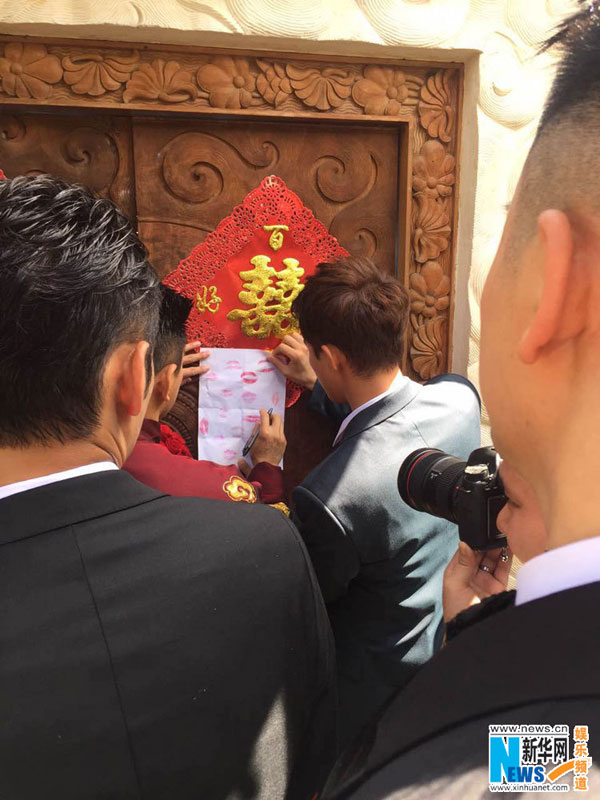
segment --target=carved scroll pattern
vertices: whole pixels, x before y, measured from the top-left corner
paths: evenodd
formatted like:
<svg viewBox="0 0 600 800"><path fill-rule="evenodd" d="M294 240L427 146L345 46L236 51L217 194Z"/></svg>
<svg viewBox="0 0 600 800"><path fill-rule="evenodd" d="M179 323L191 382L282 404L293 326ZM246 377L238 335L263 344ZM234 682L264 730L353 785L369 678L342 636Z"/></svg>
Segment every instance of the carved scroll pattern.
<svg viewBox="0 0 600 800"><path fill-rule="evenodd" d="M396 173L388 166L397 161L397 134L393 129L362 132L320 128L317 137L310 135L314 129L299 123L290 128L264 120L249 126L242 121L230 121L226 126L214 121L149 124L134 122L136 170L142 177L138 189L138 219L140 231L151 251L154 265L162 273L172 270L174 253L182 257L210 231L267 175L277 174L301 196L305 204L342 244L352 253L372 256L383 268L394 269L396 226L393 213L398 191Z"/></svg>
<svg viewBox="0 0 600 800"><path fill-rule="evenodd" d="M49 173L86 186L104 197L110 197L130 218L135 219L135 204L131 158L129 121L125 119L69 118L46 117L4 113L0 113L0 163L9 177L21 174L31 175Z"/></svg>
<svg viewBox="0 0 600 800"><path fill-rule="evenodd" d="M410 259L405 274L411 297L408 367L414 377L424 380L447 368L450 315L458 117L458 69L449 68L433 69L421 66L318 62L310 59L207 54L199 51L153 47L138 49L116 45L100 47L62 44L11 41L0 45L0 104L16 104L66 106L81 108L122 108L209 113L321 116L362 116L385 120L412 121L413 168L410 219ZM334 145L319 164L311 163L311 185L318 202L336 209L336 214L322 220L335 233L352 223L354 238L345 245L352 251L373 255L382 250L381 235L369 221L361 222L361 200L381 166L367 154L363 163L340 156ZM94 137L90 131L79 130L70 145L65 142L62 156L67 168L76 175L103 163L102 173L112 175L110 186L97 187L125 206L133 202L130 187L117 179L123 170L114 136ZM185 203L202 203L204 197L224 197L220 164L190 160L182 164L166 159L163 165L165 186ZM264 158L249 158L258 168L256 179L262 177L262 164L277 162L277 155L266 140ZM1 134L15 152L14 122ZM352 197L342 198L345 185L357 188ZM106 168L112 147L115 163ZM76 144L89 139L90 145Z"/></svg>

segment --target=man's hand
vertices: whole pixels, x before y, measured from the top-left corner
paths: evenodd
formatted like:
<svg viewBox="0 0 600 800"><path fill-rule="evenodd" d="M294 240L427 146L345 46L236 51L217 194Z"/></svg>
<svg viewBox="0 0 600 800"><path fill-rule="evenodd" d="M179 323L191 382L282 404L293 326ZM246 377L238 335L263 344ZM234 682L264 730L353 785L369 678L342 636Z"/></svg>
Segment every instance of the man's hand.
<svg viewBox="0 0 600 800"><path fill-rule="evenodd" d="M199 363L209 358L210 352L198 350L202 344L198 341L186 343L184 350L183 362L183 375L182 384L188 383L190 379L198 375L202 375L210 371L210 366Z"/></svg>
<svg viewBox="0 0 600 800"><path fill-rule="evenodd" d="M286 335L279 346L272 353L267 356L267 360L276 366L279 371L288 379L310 390L314 389L317 377L310 364L308 349L302 337L298 332L290 335Z"/></svg>
<svg viewBox="0 0 600 800"><path fill-rule="evenodd" d="M270 416L266 410L260 409L261 422L259 426L255 426L255 430L259 427L259 434L249 454L253 464L255 465L261 462L265 462L275 465L279 464L285 451L287 442L284 433L283 420L280 415L274 414Z"/></svg>
<svg viewBox="0 0 600 800"><path fill-rule="evenodd" d="M512 553L506 562L501 561L502 549L500 548L485 552L476 551L460 540L458 549L445 570L443 581L443 611L444 619L447 623L460 612L484 598L506 590L512 558Z"/></svg>

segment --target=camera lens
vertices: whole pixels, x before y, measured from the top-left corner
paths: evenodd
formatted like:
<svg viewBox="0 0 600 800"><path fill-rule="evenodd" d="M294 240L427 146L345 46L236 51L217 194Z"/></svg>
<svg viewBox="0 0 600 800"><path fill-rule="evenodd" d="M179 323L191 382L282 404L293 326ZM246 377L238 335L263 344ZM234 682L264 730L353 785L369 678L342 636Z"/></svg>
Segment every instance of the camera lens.
<svg viewBox="0 0 600 800"><path fill-rule="evenodd" d="M422 448L413 452L404 461L398 474L398 489L403 501L416 510L426 512L435 516L444 518L452 522L457 522L456 489L467 463L436 449Z"/></svg>

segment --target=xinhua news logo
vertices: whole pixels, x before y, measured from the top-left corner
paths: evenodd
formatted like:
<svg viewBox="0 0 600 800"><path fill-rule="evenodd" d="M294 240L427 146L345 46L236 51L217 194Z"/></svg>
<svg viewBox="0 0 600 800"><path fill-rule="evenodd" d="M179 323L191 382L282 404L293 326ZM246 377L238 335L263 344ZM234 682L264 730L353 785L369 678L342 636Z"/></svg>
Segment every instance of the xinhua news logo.
<svg viewBox="0 0 600 800"><path fill-rule="evenodd" d="M572 736L568 725L489 725L489 789L493 792L589 792L588 777L592 760L588 751L589 733L587 724L573 726Z"/></svg>

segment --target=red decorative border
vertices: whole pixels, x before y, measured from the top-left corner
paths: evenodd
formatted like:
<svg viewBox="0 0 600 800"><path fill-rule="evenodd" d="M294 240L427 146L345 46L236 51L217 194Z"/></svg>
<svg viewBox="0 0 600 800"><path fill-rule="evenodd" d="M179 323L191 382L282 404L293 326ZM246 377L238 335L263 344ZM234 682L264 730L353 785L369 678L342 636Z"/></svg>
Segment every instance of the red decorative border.
<svg viewBox="0 0 600 800"><path fill-rule="evenodd" d="M281 178L271 175L263 179L258 187L250 192L231 214L220 222L215 230L207 235L206 239L197 245L164 280L164 284L193 300L200 286L209 282L236 256L258 231L268 224L286 224L296 245L317 263L348 254L294 192L289 189ZM201 339L203 345L214 347L225 347L229 345L227 338L215 325L194 307L188 321L188 339Z"/></svg>

